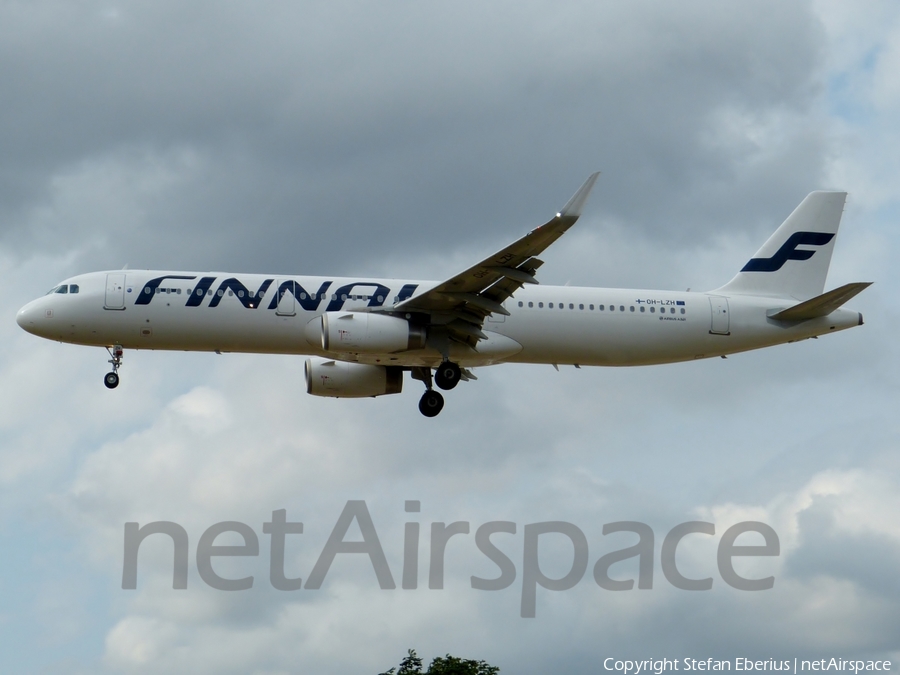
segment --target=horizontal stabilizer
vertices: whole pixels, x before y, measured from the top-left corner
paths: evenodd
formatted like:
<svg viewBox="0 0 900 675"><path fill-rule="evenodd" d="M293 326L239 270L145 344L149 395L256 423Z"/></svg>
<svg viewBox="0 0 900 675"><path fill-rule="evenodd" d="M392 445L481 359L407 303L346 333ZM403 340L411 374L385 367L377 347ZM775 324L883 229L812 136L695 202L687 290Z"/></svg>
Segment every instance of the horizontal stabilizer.
<svg viewBox="0 0 900 675"><path fill-rule="evenodd" d="M844 304L871 285L873 282L858 282L845 285L783 310L770 310L769 318L781 321L803 321L826 316Z"/></svg>

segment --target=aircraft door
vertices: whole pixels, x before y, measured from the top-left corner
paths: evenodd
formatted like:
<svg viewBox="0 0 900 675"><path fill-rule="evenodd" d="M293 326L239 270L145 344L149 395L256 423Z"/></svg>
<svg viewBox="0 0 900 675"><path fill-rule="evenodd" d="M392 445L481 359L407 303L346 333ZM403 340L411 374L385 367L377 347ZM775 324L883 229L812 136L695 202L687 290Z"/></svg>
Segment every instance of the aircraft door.
<svg viewBox="0 0 900 675"><path fill-rule="evenodd" d="M104 308L112 310L125 310L125 273L111 273L107 275L106 290Z"/></svg>
<svg viewBox="0 0 900 675"><path fill-rule="evenodd" d="M296 299L294 293L294 285L292 280L284 279L278 279L276 287L277 299L276 314L280 316L294 316L296 313Z"/></svg>
<svg viewBox="0 0 900 675"><path fill-rule="evenodd" d="M730 335L730 325L729 310L727 298L716 296L709 296L711 315L711 323L710 334Z"/></svg>

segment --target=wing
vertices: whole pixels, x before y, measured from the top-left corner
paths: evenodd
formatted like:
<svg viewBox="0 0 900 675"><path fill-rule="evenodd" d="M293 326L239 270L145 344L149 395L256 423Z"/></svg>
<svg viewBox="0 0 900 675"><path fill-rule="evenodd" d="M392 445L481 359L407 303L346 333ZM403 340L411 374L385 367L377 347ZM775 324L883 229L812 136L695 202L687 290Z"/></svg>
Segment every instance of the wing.
<svg viewBox="0 0 900 675"><path fill-rule="evenodd" d="M534 273L544 263L536 257L566 232L580 217L583 207L600 172L591 175L563 208L554 218L498 252L427 291L394 305L389 311L428 314L431 325L446 325L451 339L474 346L478 340L486 337L481 330L485 318L492 313L509 314L501 303L525 284L538 284Z"/></svg>

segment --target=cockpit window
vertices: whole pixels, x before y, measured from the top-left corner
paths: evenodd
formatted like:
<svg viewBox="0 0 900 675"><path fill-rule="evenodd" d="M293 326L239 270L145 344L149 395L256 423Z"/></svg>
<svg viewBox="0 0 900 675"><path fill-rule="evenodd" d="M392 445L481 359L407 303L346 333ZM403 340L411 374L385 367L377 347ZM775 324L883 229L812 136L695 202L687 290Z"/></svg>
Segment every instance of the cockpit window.
<svg viewBox="0 0 900 675"><path fill-rule="evenodd" d="M68 286L66 285L60 285L56 291L57 294L66 294L68 291Z"/></svg>
<svg viewBox="0 0 900 675"><path fill-rule="evenodd" d="M79 293L79 286L76 284L70 284L69 287L69 293L74 294Z"/></svg>

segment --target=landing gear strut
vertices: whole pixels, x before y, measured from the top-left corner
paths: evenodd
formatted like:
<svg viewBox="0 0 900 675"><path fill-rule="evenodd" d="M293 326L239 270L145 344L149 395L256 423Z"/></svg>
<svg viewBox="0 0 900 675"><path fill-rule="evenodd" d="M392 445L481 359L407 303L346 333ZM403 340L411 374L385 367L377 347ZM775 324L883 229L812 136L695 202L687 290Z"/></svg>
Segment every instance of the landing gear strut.
<svg viewBox="0 0 900 675"><path fill-rule="evenodd" d="M414 367L412 370L412 378L425 382L426 390L419 402L419 409L422 414L427 417L434 417L440 413L444 404L443 396L437 391L433 389L431 368L427 367Z"/></svg>
<svg viewBox="0 0 900 675"><path fill-rule="evenodd" d="M112 371L108 373L104 376L104 383L107 388L112 389L117 387L120 379L117 371L122 364L124 351L122 345L114 345L112 348L106 347L111 357L109 362L112 366Z"/></svg>

